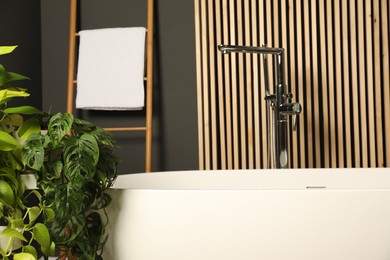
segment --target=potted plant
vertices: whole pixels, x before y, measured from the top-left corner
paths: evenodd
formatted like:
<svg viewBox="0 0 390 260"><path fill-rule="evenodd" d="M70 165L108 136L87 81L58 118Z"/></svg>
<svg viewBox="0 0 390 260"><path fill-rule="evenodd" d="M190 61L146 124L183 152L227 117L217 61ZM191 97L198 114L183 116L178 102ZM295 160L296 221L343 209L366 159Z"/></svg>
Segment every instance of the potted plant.
<svg viewBox="0 0 390 260"><path fill-rule="evenodd" d="M118 159L113 152L116 142L110 133L86 121L75 118L71 114L59 113L52 115L44 113L38 109L30 106L10 107L12 99L30 96L25 89L9 86L14 81L28 79L19 74L6 71L0 64L0 218L6 226L0 235L0 246L2 239L6 239L5 248L0 248L1 259L30 260L37 259L41 254L46 259L55 253L55 248L60 249L61 256L75 256L81 259L102 259L101 255L106 239L105 228L108 220L104 210L112 200L107 191L116 178L118 171ZM27 192L22 177L26 172L34 174L37 189ZM2 46L0 50L1 55L11 53L16 47ZM29 198L33 198L33 204L28 206ZM20 239L20 243L13 242Z"/></svg>
<svg viewBox="0 0 390 260"><path fill-rule="evenodd" d="M40 119L44 114L39 110L30 106L11 107L13 98L21 98L29 96L25 89L12 86L13 82L27 79L26 77L16 73L6 71L3 65L0 64L0 180L0 220L3 225L0 237L2 244L0 248L0 255L3 259L7 259L11 257L16 260L21 259L37 259L40 253L47 255L54 254L54 244L50 238L49 231L46 225L54 215L52 209L41 204L41 194L36 190L26 191L26 186L21 174L25 171L25 164L22 158L22 141L27 139L33 133L38 133L40 130ZM0 55L10 54L16 47L15 46L0 46ZM31 205L27 204L31 200L35 202Z"/></svg>
<svg viewBox="0 0 390 260"><path fill-rule="evenodd" d="M109 205L111 198L107 191L112 185L117 176L118 168L118 160L112 149L116 144L112 134L86 121L75 118L71 114L63 113L58 113L49 117L47 124L47 134L31 134L24 146L22 156L28 167L36 171L38 185L43 191L42 203L54 210L55 216L51 224L50 231L57 246L61 248L63 254L76 256L80 259L102 259L101 255L106 238L105 232L106 218L101 216L99 212L105 213L105 208Z"/></svg>

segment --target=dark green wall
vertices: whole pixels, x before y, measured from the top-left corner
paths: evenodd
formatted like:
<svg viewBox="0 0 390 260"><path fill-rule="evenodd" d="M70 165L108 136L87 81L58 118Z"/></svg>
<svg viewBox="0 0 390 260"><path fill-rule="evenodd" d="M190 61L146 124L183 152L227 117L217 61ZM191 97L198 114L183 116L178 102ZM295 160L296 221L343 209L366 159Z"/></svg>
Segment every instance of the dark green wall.
<svg viewBox="0 0 390 260"><path fill-rule="evenodd" d="M12 53L8 55L0 56L0 64L3 64L8 71L13 71L31 78L31 81L24 81L13 84L23 87L26 87L31 96L25 100L21 99L13 101L13 105L27 104L40 108L42 103L41 63L41 38L40 15L40 2L37 0L0 0L0 45L18 45L18 48Z"/></svg>
<svg viewBox="0 0 390 260"><path fill-rule="evenodd" d="M198 169L197 137L196 94L194 18L193 1L173 0L155 1L155 67L154 100L153 162L153 170L157 171ZM69 0L41 0L42 41L43 109L55 112L66 110L66 98L69 22ZM80 0L80 29L86 29L123 26L146 26L146 0ZM118 133L117 137L121 148L117 151L123 161L121 173L142 172L144 168L144 134ZM115 112L109 113L81 111L77 115L102 126L107 126L129 124L140 124L144 122L144 113Z"/></svg>

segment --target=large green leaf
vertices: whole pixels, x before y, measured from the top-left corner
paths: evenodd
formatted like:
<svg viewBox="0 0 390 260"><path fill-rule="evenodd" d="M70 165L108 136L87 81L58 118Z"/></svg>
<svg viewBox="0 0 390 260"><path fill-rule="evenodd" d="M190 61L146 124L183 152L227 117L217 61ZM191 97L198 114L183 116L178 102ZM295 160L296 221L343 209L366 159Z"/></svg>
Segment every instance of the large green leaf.
<svg viewBox="0 0 390 260"><path fill-rule="evenodd" d="M6 114L16 114L33 115L42 115L43 113L43 112L36 108L32 106L19 106L21 107L16 107L8 108L4 109L3 113Z"/></svg>
<svg viewBox="0 0 390 260"><path fill-rule="evenodd" d="M6 83L14 81L23 80L29 79L29 78L24 76L17 73L11 72L6 71L6 70L3 65L0 64L0 87L3 87Z"/></svg>
<svg viewBox="0 0 390 260"><path fill-rule="evenodd" d="M51 245L51 243L49 231L47 227L43 224L42 223L38 223L34 225L33 230L33 235L35 240L40 244L42 252L45 254L46 254L50 251Z"/></svg>
<svg viewBox="0 0 390 260"><path fill-rule="evenodd" d="M5 167L1 168L0 169L0 178L4 180L11 185L17 189L18 185L19 187L19 182L17 178L17 176L14 169L9 168Z"/></svg>
<svg viewBox="0 0 390 260"><path fill-rule="evenodd" d="M1 235L3 237L9 237L14 238L27 242L26 238L25 238L21 232L13 228L9 228L9 227L5 229L4 230Z"/></svg>
<svg viewBox="0 0 390 260"><path fill-rule="evenodd" d="M18 253L14 255L14 260L36 260L37 258L33 255L29 253L24 252L22 253Z"/></svg>
<svg viewBox="0 0 390 260"><path fill-rule="evenodd" d="M39 134L41 130L40 123L40 121L39 120L35 118L33 118L26 120L19 128L17 132L17 133L20 139L25 140L27 140L31 134Z"/></svg>
<svg viewBox="0 0 390 260"><path fill-rule="evenodd" d="M40 170L43 164L45 155L44 150L45 146L50 142L49 137L45 135L35 134L31 134L25 144L23 149L22 156L23 160L26 164L28 166L33 169L38 170Z"/></svg>
<svg viewBox="0 0 390 260"><path fill-rule="evenodd" d="M15 202L15 198L13 190L9 183L1 179L0 180L0 201L6 205L10 206L14 204Z"/></svg>
<svg viewBox="0 0 390 260"><path fill-rule="evenodd" d="M36 250L33 246L29 245L26 245L25 247L24 245L23 252L26 253L33 255L36 258L34 259L38 259L38 255Z"/></svg>
<svg viewBox="0 0 390 260"><path fill-rule="evenodd" d="M41 212L41 209L37 206L33 206L33 207L28 209L28 213L29 219L30 224L34 222L39 216Z"/></svg>
<svg viewBox="0 0 390 260"><path fill-rule="evenodd" d="M15 149L21 145L16 141L16 139L9 134L3 131L0 131L0 151L11 151Z"/></svg>
<svg viewBox="0 0 390 260"><path fill-rule="evenodd" d="M12 52L13 52L13 50L19 46L16 45L14 46L0 46L0 55L3 55L8 54Z"/></svg>
<svg viewBox="0 0 390 260"><path fill-rule="evenodd" d="M11 89L4 89L0 90L0 104L3 103L7 101L11 98L16 97L28 97L30 94L26 92L21 90ZM0 79L0 87L1 85L1 77Z"/></svg>
<svg viewBox="0 0 390 260"><path fill-rule="evenodd" d="M83 184L88 182L94 175L96 171L96 166L98 162L99 156L99 147L95 138L90 134L86 133L78 138L74 136L70 137L65 143L64 152L64 174L69 180L75 184L83 185Z"/></svg>
<svg viewBox="0 0 390 260"><path fill-rule="evenodd" d="M53 146L56 147L61 141L65 135L67 135L71 128L73 123L74 118L72 114L64 113L66 114L60 113L58 113L51 117L49 121L48 126L48 133L52 142Z"/></svg>

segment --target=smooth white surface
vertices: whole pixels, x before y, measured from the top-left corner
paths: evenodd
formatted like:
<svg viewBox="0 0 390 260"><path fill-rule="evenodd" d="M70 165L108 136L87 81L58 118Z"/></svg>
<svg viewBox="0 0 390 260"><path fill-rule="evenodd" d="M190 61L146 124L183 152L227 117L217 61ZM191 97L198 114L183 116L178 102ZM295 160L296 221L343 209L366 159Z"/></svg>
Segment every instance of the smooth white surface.
<svg viewBox="0 0 390 260"><path fill-rule="evenodd" d="M105 250L105 259L131 260L200 260L235 260L239 259L252 260L312 260L338 259L347 260L390 260L390 171L386 169L353 170L245 171L219 172L191 172L157 173L121 176L116 183L116 187L122 187L126 181L132 189L112 190L113 204L108 208L111 224L107 227L111 235Z"/></svg>
<svg viewBox="0 0 390 260"><path fill-rule="evenodd" d="M287 189L305 189L308 187L325 187L329 189L346 189L367 188L371 189L390 188L390 168L361 168L357 169L309 169L255 170L205 171L156 172L149 174L142 174L120 175L115 182L113 187L117 189L129 189L188 190L230 190Z"/></svg>

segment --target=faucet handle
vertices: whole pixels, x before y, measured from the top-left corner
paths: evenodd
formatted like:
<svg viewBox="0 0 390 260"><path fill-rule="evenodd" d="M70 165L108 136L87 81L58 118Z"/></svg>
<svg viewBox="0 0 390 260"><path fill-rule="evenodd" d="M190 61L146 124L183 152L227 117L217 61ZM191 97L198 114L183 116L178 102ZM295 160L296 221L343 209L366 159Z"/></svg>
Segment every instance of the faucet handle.
<svg viewBox="0 0 390 260"><path fill-rule="evenodd" d="M286 115L290 115L292 116L293 124L293 130L295 131L297 128L297 115L301 113L302 108L300 104L298 103L285 103L281 105L280 104L279 111L280 113Z"/></svg>
<svg viewBox="0 0 390 260"><path fill-rule="evenodd" d="M284 103L280 105L279 108L280 113L287 115L296 115L301 113L302 108L300 104L298 103Z"/></svg>

